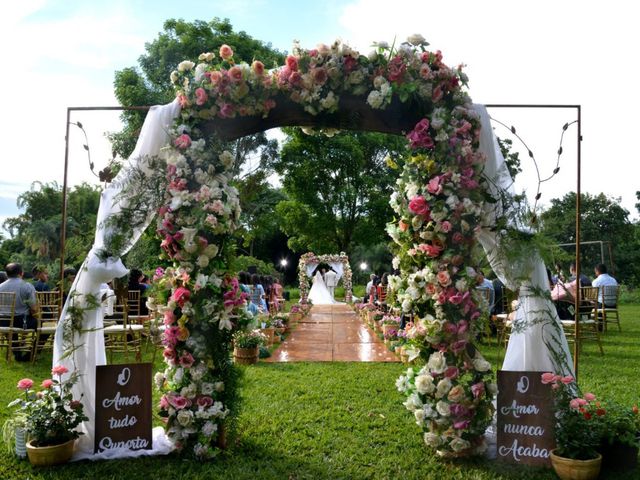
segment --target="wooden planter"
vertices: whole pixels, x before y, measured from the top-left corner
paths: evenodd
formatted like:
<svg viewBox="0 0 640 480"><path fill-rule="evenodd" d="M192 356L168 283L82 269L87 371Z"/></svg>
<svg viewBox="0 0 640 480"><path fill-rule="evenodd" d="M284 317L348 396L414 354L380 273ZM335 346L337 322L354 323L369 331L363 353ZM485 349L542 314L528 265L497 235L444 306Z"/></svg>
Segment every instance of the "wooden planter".
<svg viewBox="0 0 640 480"><path fill-rule="evenodd" d="M269 328L260 329L260 332L266 337L266 341L268 346L273 345L274 341L275 328L271 327L267 327Z"/></svg>
<svg viewBox="0 0 640 480"><path fill-rule="evenodd" d="M601 468L602 456L598 454L597 458L589 460L578 460L561 457L556 455L552 449L550 456L552 465L557 475L563 480L594 480L598 478Z"/></svg>
<svg viewBox="0 0 640 480"><path fill-rule="evenodd" d="M69 462L73 454L75 443L75 439L72 439L64 443L57 445L38 447L33 445L32 441L27 442L26 446L28 459L33 466L50 466L62 464Z"/></svg>
<svg viewBox="0 0 640 480"><path fill-rule="evenodd" d="M275 328L275 332L277 335L281 335L285 333L286 331L286 327L281 327L283 328Z"/></svg>
<svg viewBox="0 0 640 480"><path fill-rule="evenodd" d="M289 316L289 322L297 322L301 320L302 319L302 315L299 313L290 313Z"/></svg>
<svg viewBox="0 0 640 480"><path fill-rule="evenodd" d="M257 363L258 359L259 351L259 347L255 347L247 348L243 348L235 347L233 351L235 363L242 365L248 365Z"/></svg>
<svg viewBox="0 0 640 480"><path fill-rule="evenodd" d="M382 331L383 335L387 335L388 332L392 330L398 331L398 324L383 324L382 327Z"/></svg>

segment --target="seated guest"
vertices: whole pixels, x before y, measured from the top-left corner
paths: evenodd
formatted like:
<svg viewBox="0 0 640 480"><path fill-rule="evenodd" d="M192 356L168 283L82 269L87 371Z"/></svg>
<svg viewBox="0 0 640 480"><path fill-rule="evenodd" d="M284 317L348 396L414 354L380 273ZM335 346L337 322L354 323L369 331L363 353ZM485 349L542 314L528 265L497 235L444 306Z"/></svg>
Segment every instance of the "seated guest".
<svg viewBox="0 0 640 480"><path fill-rule="evenodd" d="M278 277L274 277L272 286L276 308L278 310L280 310L281 305L284 304L283 292L283 288L279 281Z"/></svg>
<svg viewBox="0 0 640 480"><path fill-rule="evenodd" d="M253 315L256 315L258 312L258 307L251 302L251 296L252 290L250 284L250 275L246 272L243 271L238 274L239 285L242 292L246 294L248 298L246 306L246 310Z"/></svg>
<svg viewBox="0 0 640 480"><path fill-rule="evenodd" d="M574 279L573 281L565 283L559 282L554 286L551 292L551 297L554 302L559 318L563 320L568 320L573 318L573 314L569 307L575 305L575 301L577 288L577 281Z"/></svg>
<svg viewBox="0 0 640 480"><path fill-rule="evenodd" d="M581 287L592 286L592 281L583 273L581 273L580 278L580 285ZM570 266L570 281L571 281L575 280L576 276L576 267L575 263L571 263Z"/></svg>
<svg viewBox="0 0 640 480"><path fill-rule="evenodd" d="M11 292L15 293L14 313L14 327L18 328L35 330L37 327L37 321L36 316L39 312L39 308L36 298L36 291L33 285L23 280L24 273L21 265L17 263L10 263L4 268L8 279L0 285L0 292ZM14 356L17 361L28 361L30 358L30 352L13 352ZM2 320L0 326L8 326L8 321ZM10 314L10 311L3 311L2 314Z"/></svg>
<svg viewBox="0 0 640 480"><path fill-rule="evenodd" d="M50 287L47 282L48 282L48 273L46 269L42 267L36 266L32 270L34 282L34 286L36 291L42 292L51 291Z"/></svg>
<svg viewBox="0 0 640 480"><path fill-rule="evenodd" d="M251 303L253 303L261 313L267 313L267 307L265 297L265 291L260 278L259 274L251 274Z"/></svg>
<svg viewBox="0 0 640 480"><path fill-rule="evenodd" d="M478 270L476 278L476 287L479 289L485 289L489 290L488 312L491 312L495 303L495 293L494 289L493 284L490 280L486 279L482 270Z"/></svg>
<svg viewBox="0 0 640 480"><path fill-rule="evenodd" d="M595 266L594 270L596 277L592 283L592 287L618 286L617 280L608 274L606 265L601 263ZM603 299L603 289L600 289L598 296L598 302L601 307L603 303L607 307L615 307L616 300L615 296L607 296Z"/></svg>
<svg viewBox="0 0 640 480"><path fill-rule="evenodd" d="M377 298L379 302L385 302L386 300L387 291L388 287L388 273L384 272L382 276L380 282L380 283L377 287Z"/></svg>
<svg viewBox="0 0 640 480"><path fill-rule="evenodd" d="M140 315L146 315L149 313L146 305L147 299L146 290L150 286L143 282L145 277L141 270L137 269L131 269L129 274L128 287L129 291L140 291Z"/></svg>
<svg viewBox="0 0 640 480"><path fill-rule="evenodd" d="M374 281L375 283L376 276L373 272L370 276L370 281L366 284L365 291L365 298L368 299L369 303L373 303L375 296Z"/></svg>
<svg viewBox="0 0 640 480"><path fill-rule="evenodd" d="M8 278L5 272L4 271L0 271L0 284L1 284L7 280Z"/></svg>

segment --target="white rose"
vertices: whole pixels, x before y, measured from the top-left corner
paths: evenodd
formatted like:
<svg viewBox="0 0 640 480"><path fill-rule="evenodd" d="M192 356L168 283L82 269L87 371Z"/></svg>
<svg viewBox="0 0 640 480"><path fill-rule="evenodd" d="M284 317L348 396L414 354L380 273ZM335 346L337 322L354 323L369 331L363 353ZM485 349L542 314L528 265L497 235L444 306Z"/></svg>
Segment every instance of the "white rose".
<svg viewBox="0 0 640 480"><path fill-rule="evenodd" d="M201 385L201 393L204 395L210 395L213 393L215 386L211 383L203 382Z"/></svg>
<svg viewBox="0 0 640 480"><path fill-rule="evenodd" d="M378 55L377 51L373 50L368 54L368 59L372 62L376 61L378 57Z"/></svg>
<svg viewBox="0 0 640 480"><path fill-rule="evenodd" d="M490 394L495 396L496 395L498 391L497 384L493 383L488 383L487 385L486 383L487 390Z"/></svg>
<svg viewBox="0 0 640 480"><path fill-rule="evenodd" d="M428 43L424 37L420 34L413 34L407 38L407 42L415 46L428 45Z"/></svg>
<svg viewBox="0 0 640 480"><path fill-rule="evenodd" d="M202 433L206 436L209 437L213 435L217 430L218 428L217 424L214 423L210 421L208 421L203 425L202 429Z"/></svg>
<svg viewBox="0 0 640 480"><path fill-rule="evenodd" d="M436 407L437 412L441 415L441 416L446 417L450 415L450 404L447 402L442 400L437 402Z"/></svg>
<svg viewBox="0 0 640 480"><path fill-rule="evenodd" d="M410 312L412 307L412 303L411 300L407 299L405 299L402 303L402 310L405 312Z"/></svg>
<svg viewBox="0 0 640 480"><path fill-rule="evenodd" d="M207 52L199 55L198 60L203 61L210 62L215 58L215 54L211 52Z"/></svg>
<svg viewBox="0 0 640 480"><path fill-rule="evenodd" d="M195 82L201 82L203 79L207 68L207 64L201 63L196 66L194 77Z"/></svg>
<svg viewBox="0 0 640 480"><path fill-rule="evenodd" d="M444 378L438 382L436 389L436 395L435 393L436 398L442 398L448 394L451 389L452 385L450 380L448 378Z"/></svg>
<svg viewBox="0 0 640 480"><path fill-rule="evenodd" d="M170 79L173 84L177 83L178 79L178 71L174 70L175 71L172 71L170 75Z"/></svg>
<svg viewBox="0 0 640 480"><path fill-rule="evenodd" d="M431 355L427 363L427 366L431 372L438 374L443 373L447 367L445 355L441 352L435 352L431 354Z"/></svg>
<svg viewBox="0 0 640 480"><path fill-rule="evenodd" d="M205 268L209 263L209 257L208 257L205 255L200 255L197 259L196 264L201 268Z"/></svg>
<svg viewBox="0 0 640 480"><path fill-rule="evenodd" d="M193 412L189 410L184 409L179 411L176 417L176 418L178 422L181 426L185 427L190 425L193 419Z"/></svg>
<svg viewBox="0 0 640 480"><path fill-rule="evenodd" d="M424 423L425 415L425 413L423 409L417 409L413 412L416 420L416 424L421 427Z"/></svg>
<svg viewBox="0 0 640 480"><path fill-rule="evenodd" d="M376 90L372 90L369 94L367 98L367 102L371 107L375 109L379 109L382 107L384 98L382 94L378 91Z"/></svg>
<svg viewBox="0 0 640 480"><path fill-rule="evenodd" d="M182 61L178 66L178 71L180 71L182 72L191 70L195 65L195 63L190 61Z"/></svg>
<svg viewBox="0 0 640 480"><path fill-rule="evenodd" d="M230 152L225 150L219 155L219 159L225 168L230 168L235 162L234 156Z"/></svg>
<svg viewBox="0 0 640 480"><path fill-rule="evenodd" d="M408 410L413 412L417 409L422 409L423 405L423 404L418 395L414 393L414 394L410 395L407 399L403 404L407 409Z"/></svg>
<svg viewBox="0 0 640 480"><path fill-rule="evenodd" d="M461 438L455 437L449 444L453 451L455 452L459 452L467 449L470 447L470 443L467 441Z"/></svg>
<svg viewBox="0 0 640 480"><path fill-rule="evenodd" d="M154 381L157 388L159 389L163 386L166 379L163 373L161 372L157 372L154 377Z"/></svg>
<svg viewBox="0 0 640 480"><path fill-rule="evenodd" d="M176 369L173 375L173 379L174 383L181 383L182 380L184 376L184 371L182 367L180 367Z"/></svg>
<svg viewBox="0 0 640 480"><path fill-rule="evenodd" d="M204 249L204 254L210 258L212 258L216 256L219 250L218 246L214 244L210 244Z"/></svg>
<svg viewBox="0 0 640 480"><path fill-rule="evenodd" d="M194 384L190 384L190 385L181 389L180 394L182 396L186 398L192 399L196 396L197 390L196 386Z"/></svg>
<svg viewBox="0 0 640 480"><path fill-rule="evenodd" d="M378 41L380 42L376 42L373 44L380 48L384 49L388 49L389 47L389 46L388 42L384 41Z"/></svg>
<svg viewBox="0 0 640 480"><path fill-rule="evenodd" d="M441 440L440 436L434 433L430 432L426 432L424 435L424 440L426 445L432 447L436 447L440 445L441 444Z"/></svg>
<svg viewBox="0 0 640 480"><path fill-rule="evenodd" d="M424 375L420 375L415 378L415 386L417 391L422 394L431 394L436 388L433 381L433 377L428 374Z"/></svg>
<svg viewBox="0 0 640 480"><path fill-rule="evenodd" d="M423 410L425 413L425 417L430 418L432 418L438 416L438 413L432 408L431 404L426 404L423 406Z"/></svg>
<svg viewBox="0 0 640 480"><path fill-rule="evenodd" d="M491 368L491 364L483 358L479 356L479 357L474 358L472 363L475 369L480 372L485 372L490 370Z"/></svg>

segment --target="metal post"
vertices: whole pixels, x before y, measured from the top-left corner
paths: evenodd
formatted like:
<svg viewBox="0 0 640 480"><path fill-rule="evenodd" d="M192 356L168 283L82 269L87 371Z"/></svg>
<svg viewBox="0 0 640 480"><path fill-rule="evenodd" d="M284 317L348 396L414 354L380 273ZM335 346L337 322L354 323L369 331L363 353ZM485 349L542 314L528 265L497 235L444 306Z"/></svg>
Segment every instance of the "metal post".
<svg viewBox="0 0 640 480"><path fill-rule="evenodd" d="M68 172L69 144L70 116L71 112L71 108L67 108L66 122L65 145L64 171L63 178L62 201L62 219L60 245L60 270L59 274L60 278L60 290L64 289L64 267L66 235L67 213L67 194Z"/></svg>
<svg viewBox="0 0 640 480"><path fill-rule="evenodd" d="M577 138L577 165L576 188L576 278L577 280L575 312L575 330L574 353L574 372L576 380L578 379L578 372L580 344L580 307L581 299L580 280L581 271L580 252L580 234L581 220L580 216L581 206L581 142L582 138L581 133L581 106L577 105L577 112L578 117L577 126L578 131Z"/></svg>

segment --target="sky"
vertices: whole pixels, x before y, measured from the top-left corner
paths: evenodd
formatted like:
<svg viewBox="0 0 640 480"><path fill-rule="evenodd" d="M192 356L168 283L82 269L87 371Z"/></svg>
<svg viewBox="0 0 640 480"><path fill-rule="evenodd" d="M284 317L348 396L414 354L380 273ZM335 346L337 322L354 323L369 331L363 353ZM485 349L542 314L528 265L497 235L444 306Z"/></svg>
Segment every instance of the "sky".
<svg viewBox="0 0 640 480"><path fill-rule="evenodd" d="M636 164L639 154L632 141L637 134L635 117L640 106L634 85L640 75L637 53L640 39L630 1L612 0L605 3L586 0L547 1L459 0L455 3L429 0L342 0L309 1L297 0L122 1L22 0L5 8L3 27L0 31L0 57L5 68L0 81L7 113L0 121L2 175L0 179L0 221L17 214L16 197L36 182L63 182L65 119L68 106L116 106L113 85L115 71L136 65L146 43L156 39L166 19L205 20L228 17L234 27L281 50L290 50L294 38L307 48L339 38L366 55L374 41L404 41L408 35L419 33L444 54L444 62L453 66L463 63L470 79L469 92L474 102L485 104L580 104L582 108L582 191L620 199L632 219L637 219L635 191L640 190ZM534 153L541 178L549 176L555 167L562 126L577 119L575 109L493 109L489 110L493 118L514 127ZM72 122L82 122L87 132L96 172L106 165L112 153L104 133L119 130L118 113L111 112L73 113ZM559 174L542 185L542 206L576 189L577 132L575 123L565 133ZM70 126L69 183L98 182L89 169L81 130ZM523 171L516 185L532 195L537 189L536 168L523 152ZM495 123L496 134L509 138L509 131ZM202 51L217 51L218 45L202 45Z"/></svg>

